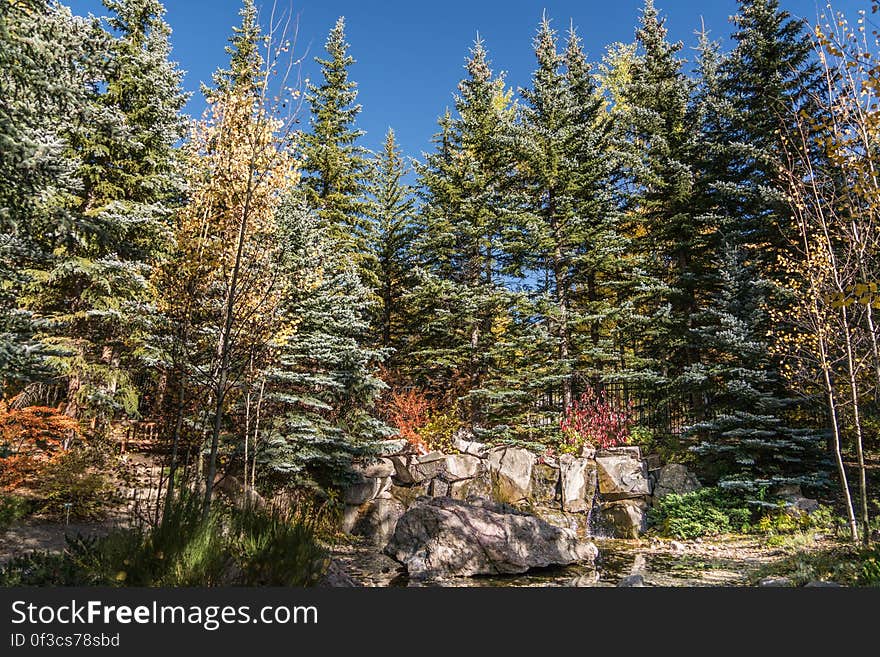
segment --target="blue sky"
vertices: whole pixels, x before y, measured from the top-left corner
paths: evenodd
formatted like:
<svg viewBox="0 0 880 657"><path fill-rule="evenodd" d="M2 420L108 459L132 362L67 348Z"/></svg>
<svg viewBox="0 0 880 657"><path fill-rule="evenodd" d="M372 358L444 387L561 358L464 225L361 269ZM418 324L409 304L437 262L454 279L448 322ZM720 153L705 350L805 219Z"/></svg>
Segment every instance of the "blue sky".
<svg viewBox="0 0 880 657"><path fill-rule="evenodd" d="M302 71L304 77L317 77L313 56L322 55L325 36L340 14L346 17L348 41L356 61L350 74L360 87L359 102L364 106L358 125L367 133L362 144L371 149L380 149L387 127L393 126L406 153L416 158L429 148L437 117L450 105L470 47L478 31L488 47L495 70L506 71L509 86L527 86L535 62L530 43L542 13L545 9L557 30L564 32L572 19L592 60L598 60L609 42L632 40L642 0L446 0L439 2L392 0L293 0L292 9L299 18L298 54L309 52ZM224 48L232 26L238 23L239 0L165 0L166 18L173 30L173 57L186 72L185 87L195 93L187 111L199 114L204 105L198 90L200 81L209 81L213 70L226 63ZM729 48L729 15L736 13L736 0L656 0L655 4L666 18L671 37L685 41L685 56L690 59L702 18L714 39L723 39L723 48ZM794 15L814 19L825 0L782 0L781 5ZM65 0L77 14L104 13L99 0ZM834 7L855 19L855 11L869 8L869 0L835 0ZM256 1L266 15L271 7L271 0ZM290 0L278 0L278 7L290 8Z"/></svg>

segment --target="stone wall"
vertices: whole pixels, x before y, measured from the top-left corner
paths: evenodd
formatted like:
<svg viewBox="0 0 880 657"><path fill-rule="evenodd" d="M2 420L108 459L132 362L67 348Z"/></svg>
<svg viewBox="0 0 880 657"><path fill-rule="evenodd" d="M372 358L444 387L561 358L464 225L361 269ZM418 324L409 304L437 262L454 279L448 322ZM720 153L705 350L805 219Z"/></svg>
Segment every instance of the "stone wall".
<svg viewBox="0 0 880 657"><path fill-rule="evenodd" d="M380 547L387 543L400 517L420 497L450 497L464 501L473 496L510 504L532 513L557 526L571 528L581 534L590 534L591 525L600 527L602 533L621 538L636 538L644 531L654 483L662 473L656 460L643 457L638 447L621 447L578 456L540 457L528 450L515 447L491 447L459 435L454 442L456 453L417 454L406 441L385 441L382 456L371 462L356 466L361 480L346 491L342 531L368 537ZM600 517L590 519L597 509Z"/></svg>

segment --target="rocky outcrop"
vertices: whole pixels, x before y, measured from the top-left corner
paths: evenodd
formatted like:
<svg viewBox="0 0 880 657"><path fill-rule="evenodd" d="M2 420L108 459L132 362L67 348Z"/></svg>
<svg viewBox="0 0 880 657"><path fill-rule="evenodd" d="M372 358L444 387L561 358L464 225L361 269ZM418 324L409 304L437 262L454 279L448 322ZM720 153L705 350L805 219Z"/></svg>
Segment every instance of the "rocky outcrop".
<svg viewBox="0 0 880 657"><path fill-rule="evenodd" d="M522 448L501 448L490 451L488 458L488 466L491 477L494 499L500 502L514 504L525 501L531 496L532 471L537 458L534 453Z"/></svg>
<svg viewBox="0 0 880 657"><path fill-rule="evenodd" d="M385 552L404 565L410 577L431 579L458 576L512 574L525 572L532 568L594 561L598 552L594 544L579 538L574 531L554 526L533 515L517 510L511 506L477 498L465 502L447 497L421 501L402 515Z"/></svg>
<svg viewBox="0 0 880 657"><path fill-rule="evenodd" d="M647 530L647 515L648 505L645 499L634 498L609 502L603 505L602 510L603 518L612 530L614 536L618 538L636 539Z"/></svg>
<svg viewBox="0 0 880 657"><path fill-rule="evenodd" d="M658 470L657 481L653 491L654 498L658 499L670 494L684 494L698 490L702 487L698 479L684 465L675 463L669 463Z"/></svg>
<svg viewBox="0 0 880 657"><path fill-rule="evenodd" d="M638 448L619 448L613 451L609 450L598 455L595 459L598 473L598 481L599 491L605 500L616 500L647 496L651 495L646 465L640 456Z"/></svg>
<svg viewBox="0 0 880 657"><path fill-rule="evenodd" d="M646 466L637 446L604 450L597 455L590 448L580 455L540 456L519 447L489 447L475 440L472 434L460 430L452 440L459 453L419 453L407 443L386 440L381 451L383 456L355 467L357 481L344 494L343 531L367 536L377 546L388 540L397 518L424 498L450 497L462 501L477 498L514 505L556 526L586 534L589 530L591 512L596 508L596 495L601 494L602 507L611 519L605 523L611 535L617 537L637 537L644 529L650 483L646 475Z"/></svg>

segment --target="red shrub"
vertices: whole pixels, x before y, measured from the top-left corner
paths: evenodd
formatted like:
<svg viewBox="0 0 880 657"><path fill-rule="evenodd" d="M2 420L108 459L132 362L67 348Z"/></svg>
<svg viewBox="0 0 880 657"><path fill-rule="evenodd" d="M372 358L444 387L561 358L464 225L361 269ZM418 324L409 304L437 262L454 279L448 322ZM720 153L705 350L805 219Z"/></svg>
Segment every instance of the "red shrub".
<svg viewBox="0 0 880 657"><path fill-rule="evenodd" d="M423 391L411 388L404 390L392 391L382 406L383 414L387 422L397 429L397 437L404 438L412 444L421 449L426 448L418 432L428 422L429 412L435 408L435 404L427 398Z"/></svg>
<svg viewBox="0 0 880 657"><path fill-rule="evenodd" d="M20 409L12 409L6 404L0 401L0 490L11 490L34 481L45 466L54 461L64 453L63 444L78 432L78 423L72 418L62 414L55 408L31 406Z"/></svg>
<svg viewBox="0 0 880 657"><path fill-rule="evenodd" d="M626 444L629 438L631 428L634 423L631 403L622 408L615 408L614 404L606 398L604 392L596 392L589 386L578 400L574 401L566 408L560 425L566 445L573 447L579 447L586 443L598 448L608 448Z"/></svg>

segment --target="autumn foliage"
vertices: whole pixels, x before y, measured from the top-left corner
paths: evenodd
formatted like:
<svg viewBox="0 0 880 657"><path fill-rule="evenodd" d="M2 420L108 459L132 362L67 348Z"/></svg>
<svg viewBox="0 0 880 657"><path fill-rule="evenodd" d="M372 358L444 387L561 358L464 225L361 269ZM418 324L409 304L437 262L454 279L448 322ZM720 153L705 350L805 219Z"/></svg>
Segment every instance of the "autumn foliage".
<svg viewBox="0 0 880 657"><path fill-rule="evenodd" d="M64 443L78 432L78 424L76 420L61 413L56 408L33 406L17 409L0 401L0 490L10 490L32 481L42 469L60 457L64 452Z"/></svg>
<svg viewBox="0 0 880 657"><path fill-rule="evenodd" d="M580 447L586 444L599 448L609 448L627 444L633 422L631 404L618 408L607 398L603 391L596 391L591 387L587 387L586 391L566 408L560 426L565 443L569 448Z"/></svg>
<svg viewBox="0 0 880 657"><path fill-rule="evenodd" d="M435 403L428 398L422 390L414 389L392 390L382 405L383 415L387 422L397 430L396 437L405 438L409 443L424 451L426 447L418 431L426 425L430 418L430 412L435 409Z"/></svg>

